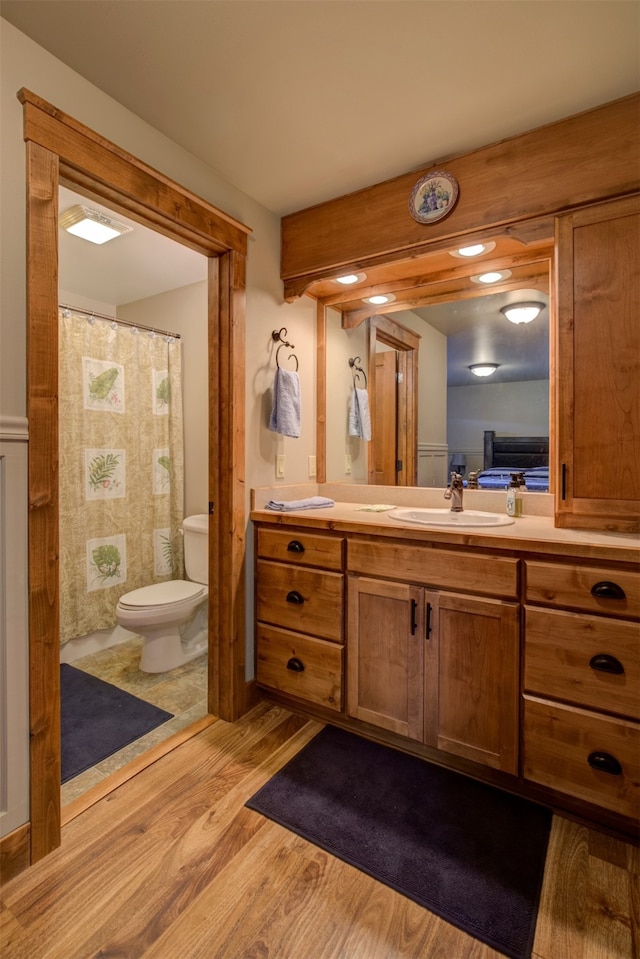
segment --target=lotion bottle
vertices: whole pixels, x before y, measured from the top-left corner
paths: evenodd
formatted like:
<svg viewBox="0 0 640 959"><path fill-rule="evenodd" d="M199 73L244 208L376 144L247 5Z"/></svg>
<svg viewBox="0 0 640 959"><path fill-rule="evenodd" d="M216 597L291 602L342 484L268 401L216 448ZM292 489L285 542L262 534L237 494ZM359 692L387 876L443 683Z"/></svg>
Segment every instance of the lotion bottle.
<svg viewBox="0 0 640 959"><path fill-rule="evenodd" d="M506 512L508 516L515 517L522 514L522 496L519 490L517 475L512 473L510 485L507 492L506 505ZM520 511L518 513L518 506Z"/></svg>

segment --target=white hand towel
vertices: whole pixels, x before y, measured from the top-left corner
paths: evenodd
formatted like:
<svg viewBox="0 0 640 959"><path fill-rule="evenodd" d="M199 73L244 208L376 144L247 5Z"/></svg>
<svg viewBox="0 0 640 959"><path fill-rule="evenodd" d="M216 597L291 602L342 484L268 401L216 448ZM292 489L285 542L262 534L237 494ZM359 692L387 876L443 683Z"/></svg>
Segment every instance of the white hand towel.
<svg viewBox="0 0 640 959"><path fill-rule="evenodd" d="M335 502L331 499L319 496L304 499L291 501L280 501L270 500L266 505L266 509L281 511L331 507L335 506Z"/></svg>
<svg viewBox="0 0 640 959"><path fill-rule="evenodd" d="M371 428L369 402L368 394L366 389L354 388L351 397L349 412L349 435L358 437L368 441L371 439Z"/></svg>
<svg viewBox="0 0 640 959"><path fill-rule="evenodd" d="M290 371L278 368L275 377L273 393L273 405L269 425L269 430L287 436L296 438L300 436L301 410L301 398L299 374L295 371Z"/></svg>

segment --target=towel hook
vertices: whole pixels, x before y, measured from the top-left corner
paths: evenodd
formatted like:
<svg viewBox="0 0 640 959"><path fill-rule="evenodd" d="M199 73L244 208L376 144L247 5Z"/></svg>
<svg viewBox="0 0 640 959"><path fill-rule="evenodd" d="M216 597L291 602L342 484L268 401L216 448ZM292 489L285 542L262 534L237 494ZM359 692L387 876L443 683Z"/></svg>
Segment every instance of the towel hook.
<svg viewBox="0 0 640 959"><path fill-rule="evenodd" d="M356 387L356 380L359 379L360 374L363 375L365 388L367 388L367 379L366 374L363 368L357 364L361 362L361 356L357 356L348 359L349 365L352 369L354 388Z"/></svg>
<svg viewBox="0 0 640 959"><path fill-rule="evenodd" d="M280 369L279 358L278 360L279 353L283 346L288 348L295 349L294 344L290 343L283 338L287 336L287 330L283 326L281 329L272 331L272 339L276 342L280 343L276 351L276 364L279 370ZM296 364L296 371L298 371L299 365L297 356L293 353L289 355L288 359L294 359Z"/></svg>

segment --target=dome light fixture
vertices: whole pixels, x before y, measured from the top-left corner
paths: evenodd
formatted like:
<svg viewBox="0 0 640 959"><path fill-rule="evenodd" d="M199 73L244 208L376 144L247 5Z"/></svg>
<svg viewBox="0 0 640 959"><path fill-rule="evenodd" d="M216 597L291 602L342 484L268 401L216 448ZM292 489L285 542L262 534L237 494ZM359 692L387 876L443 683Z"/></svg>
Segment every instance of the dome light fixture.
<svg viewBox="0 0 640 959"><path fill-rule="evenodd" d="M335 278L335 282L344 285L352 285L367 278L365 273L360 273L358 274L350 274L341 276Z"/></svg>
<svg viewBox="0 0 640 959"><path fill-rule="evenodd" d="M491 271L477 275L470 276L470 280L475 283L484 284L488 284L495 283L508 278L511 276L511 271L507 269L499 271Z"/></svg>
<svg viewBox="0 0 640 959"><path fill-rule="evenodd" d="M530 322L535 319L544 308L544 303L533 301L515 303L502 307L500 311L511 323L518 324L525 324Z"/></svg>
<svg viewBox="0 0 640 959"><path fill-rule="evenodd" d="M479 364L473 364L469 366L470 371L475 375L479 377L487 377L493 374L498 368L499 364L489 363L481 363Z"/></svg>
<svg viewBox="0 0 640 959"><path fill-rule="evenodd" d="M365 302L374 305L383 305L396 299L393 294L381 294L379 295L374 295L370 297L366 298Z"/></svg>
<svg viewBox="0 0 640 959"><path fill-rule="evenodd" d="M494 249L496 245L495 241L488 241L485 243L478 243L466 246L453 251L449 251L450 255L460 258L470 258L481 255L483 253L490 252Z"/></svg>

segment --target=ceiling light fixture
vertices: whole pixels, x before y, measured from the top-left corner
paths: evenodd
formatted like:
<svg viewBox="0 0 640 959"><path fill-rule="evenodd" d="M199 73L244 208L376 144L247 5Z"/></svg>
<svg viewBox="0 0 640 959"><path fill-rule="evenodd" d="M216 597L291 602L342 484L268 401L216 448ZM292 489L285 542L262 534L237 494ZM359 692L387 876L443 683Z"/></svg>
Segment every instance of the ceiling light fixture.
<svg viewBox="0 0 640 959"><path fill-rule="evenodd" d="M379 294L381 295L376 295L366 298L365 302L375 305L383 305L396 299L393 294Z"/></svg>
<svg viewBox="0 0 640 959"><path fill-rule="evenodd" d="M475 375L479 377L486 377L492 375L498 368L499 364L481 363L483 364L473 364L469 366L470 371Z"/></svg>
<svg viewBox="0 0 640 959"><path fill-rule="evenodd" d="M492 251L497 244L493 241L489 241L485 243L479 243L460 248L455 251L449 251L451 256L462 258L468 258L478 256L484 253Z"/></svg>
<svg viewBox="0 0 640 959"><path fill-rule="evenodd" d="M530 301L511 304L503 307L500 311L511 323L518 324L525 324L530 322L535 319L544 308L544 304L540 302Z"/></svg>
<svg viewBox="0 0 640 959"><path fill-rule="evenodd" d="M77 205L64 212L59 219L59 225L68 232L96 244L102 244L118 236L131 232L133 227L121 223L97 211L81 205Z"/></svg>
<svg viewBox="0 0 640 959"><path fill-rule="evenodd" d="M351 285L366 279L366 274L362 273L357 274L350 274L335 278L335 282L339 283L343 285Z"/></svg>
<svg viewBox="0 0 640 959"><path fill-rule="evenodd" d="M471 276L470 279L473 283L488 284L495 283L508 278L511 276L511 271L506 269L499 271L492 271L477 275Z"/></svg>

